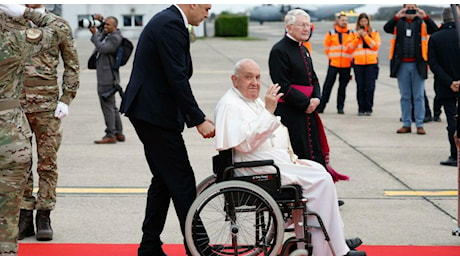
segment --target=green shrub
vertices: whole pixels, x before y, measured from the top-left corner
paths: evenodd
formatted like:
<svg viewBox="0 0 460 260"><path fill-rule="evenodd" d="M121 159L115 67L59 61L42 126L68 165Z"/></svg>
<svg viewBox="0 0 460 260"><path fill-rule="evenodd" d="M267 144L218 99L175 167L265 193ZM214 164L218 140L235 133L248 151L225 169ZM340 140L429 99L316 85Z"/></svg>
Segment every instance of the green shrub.
<svg viewBox="0 0 460 260"><path fill-rule="evenodd" d="M248 16L236 15L228 15L220 15L216 18L215 23L215 37L248 37Z"/></svg>

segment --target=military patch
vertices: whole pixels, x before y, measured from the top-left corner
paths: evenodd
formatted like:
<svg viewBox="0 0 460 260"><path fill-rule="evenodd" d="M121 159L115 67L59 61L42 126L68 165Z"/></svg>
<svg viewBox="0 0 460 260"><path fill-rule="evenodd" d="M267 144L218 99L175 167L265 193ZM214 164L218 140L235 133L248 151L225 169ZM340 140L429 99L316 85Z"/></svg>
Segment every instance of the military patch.
<svg viewBox="0 0 460 260"><path fill-rule="evenodd" d="M26 30L26 35L27 41L32 42L36 42L41 40L42 36L42 31L40 29L34 28L30 28Z"/></svg>

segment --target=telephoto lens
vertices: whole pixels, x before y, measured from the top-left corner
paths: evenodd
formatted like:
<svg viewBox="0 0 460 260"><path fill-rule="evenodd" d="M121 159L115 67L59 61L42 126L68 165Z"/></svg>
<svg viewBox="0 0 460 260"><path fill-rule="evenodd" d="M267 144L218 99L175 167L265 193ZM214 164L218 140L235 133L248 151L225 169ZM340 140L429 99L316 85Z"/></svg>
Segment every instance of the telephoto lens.
<svg viewBox="0 0 460 260"><path fill-rule="evenodd" d="M81 28L86 28L95 27L99 28L99 27L103 26L103 22L99 20L82 19L78 22L78 26Z"/></svg>

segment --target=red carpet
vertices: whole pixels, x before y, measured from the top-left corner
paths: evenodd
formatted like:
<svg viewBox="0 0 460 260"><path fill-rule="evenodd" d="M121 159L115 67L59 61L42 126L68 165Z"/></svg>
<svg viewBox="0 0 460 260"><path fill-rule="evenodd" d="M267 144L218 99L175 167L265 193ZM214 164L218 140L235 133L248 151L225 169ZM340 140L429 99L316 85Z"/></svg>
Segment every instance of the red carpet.
<svg viewBox="0 0 460 260"><path fill-rule="evenodd" d="M19 243L19 256L136 256L138 244L68 244L46 243ZM365 251L368 256L460 256L460 246L389 246L363 245L357 249ZM170 244L164 246L166 253L171 256L185 256L185 251L182 244Z"/></svg>

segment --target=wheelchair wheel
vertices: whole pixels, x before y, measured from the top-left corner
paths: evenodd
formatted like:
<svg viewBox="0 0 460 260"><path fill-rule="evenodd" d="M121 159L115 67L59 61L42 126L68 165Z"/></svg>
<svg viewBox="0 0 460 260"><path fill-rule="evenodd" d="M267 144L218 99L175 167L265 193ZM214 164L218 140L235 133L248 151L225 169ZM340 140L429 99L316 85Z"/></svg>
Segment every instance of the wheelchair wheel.
<svg viewBox="0 0 460 260"><path fill-rule="evenodd" d="M216 176L212 175L210 176L209 176L203 180L198 184L196 189L197 195L197 196L199 195L206 189L210 186L214 184L215 184L216 178Z"/></svg>
<svg viewBox="0 0 460 260"><path fill-rule="evenodd" d="M284 232L284 222L282 214L277 203L266 191L254 184L242 181L225 181L211 186L202 192L193 203L187 215L185 226L185 237L187 245L192 255L213 256L272 255L278 255L283 242Z"/></svg>

